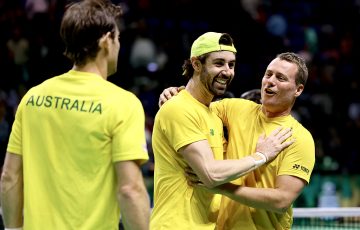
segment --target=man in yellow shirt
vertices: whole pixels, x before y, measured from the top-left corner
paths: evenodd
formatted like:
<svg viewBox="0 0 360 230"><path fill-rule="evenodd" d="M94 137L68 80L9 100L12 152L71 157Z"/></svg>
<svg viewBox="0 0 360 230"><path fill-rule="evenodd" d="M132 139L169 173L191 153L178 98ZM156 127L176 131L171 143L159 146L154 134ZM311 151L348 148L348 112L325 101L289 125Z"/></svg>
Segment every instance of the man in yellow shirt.
<svg viewBox="0 0 360 230"><path fill-rule="evenodd" d="M308 71L305 61L298 55L294 53L281 53L274 58L268 66L262 79L261 96L261 104L243 99L225 99L211 103L211 107L221 119L228 131L229 139L225 159L239 159L246 156L250 152L255 149L258 136L263 133L269 133L274 127L281 126L292 128L295 143L282 151L277 158L242 177L229 183L215 187L210 191L223 195L219 216L216 229L229 230L243 229L248 230L269 230L273 229L280 230L291 229L293 219L292 210L292 205L303 189L309 182L315 162L315 150L314 141L310 132L305 128L290 114L296 99L303 92L308 76ZM173 95L177 94L178 90L175 86L164 90L160 97L158 105L161 105ZM194 184L199 183L192 179Z"/></svg>
<svg viewBox="0 0 360 230"><path fill-rule="evenodd" d="M71 4L64 14L61 26L61 35L66 47L65 54L74 64L71 70L59 76L53 77L30 89L20 102L12 128L1 179L1 199L3 219L6 229L16 229L37 230L42 229L65 230L80 230L119 229L120 213L122 222L126 229L148 230L149 226L150 205L149 198L139 166L148 160L148 156L145 135L145 120L144 111L140 101L135 95L107 81L107 77L115 73L117 69L118 55L120 49L118 21L122 9L107 0L86 0Z"/></svg>
<svg viewBox="0 0 360 230"><path fill-rule="evenodd" d="M234 76L235 58L236 51L231 36L225 33L207 32L196 39L192 45L190 59L186 60L183 66L185 75L189 80L184 90L180 92L178 96L161 107L155 118L152 143L155 163L154 178L154 208L151 216L150 227L155 230L166 229L174 230L179 229L214 230L217 220L221 196L213 194L191 186L187 184L185 173L190 166L198 176L200 181L210 188L230 181L270 161L284 148L290 145L292 141L283 142L292 135L290 129L277 129L266 138L260 137L256 148L247 156L242 159L223 160L223 125L219 118L209 106L215 96L223 95Z"/></svg>

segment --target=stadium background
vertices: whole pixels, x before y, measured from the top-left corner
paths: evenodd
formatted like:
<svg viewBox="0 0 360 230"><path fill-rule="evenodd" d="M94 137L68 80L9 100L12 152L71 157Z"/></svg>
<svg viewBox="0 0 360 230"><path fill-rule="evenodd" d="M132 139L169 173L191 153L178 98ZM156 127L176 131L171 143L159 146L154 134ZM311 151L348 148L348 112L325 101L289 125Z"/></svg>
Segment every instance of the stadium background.
<svg viewBox="0 0 360 230"><path fill-rule="evenodd" d="M238 52L235 78L229 90L233 96L238 97L245 91L260 87L260 80L269 61L278 53L288 51L300 53L309 63L309 78L303 94L296 103L293 114L312 134L316 143L316 164L311 183L295 203L297 207L335 206L350 207L360 207L360 147L358 143L360 136L360 45L360 0L334 0L322 1L300 0L227 0L223 1L185 0L113 0L123 5L125 14L121 24L121 46L118 72L108 79L116 84L135 93L142 101L147 117L147 132L151 154L151 132L153 119L157 110L158 96L163 89L169 86L178 86L186 83L181 76L181 65L188 56L192 41L205 31L228 32L234 37ZM23 94L31 87L50 77L68 70L71 66L62 54L63 48L59 35L59 25L67 2L63 0L0 0L0 141L1 161L3 161L9 134L17 105ZM152 191L153 160L142 168L147 181L150 195Z"/></svg>

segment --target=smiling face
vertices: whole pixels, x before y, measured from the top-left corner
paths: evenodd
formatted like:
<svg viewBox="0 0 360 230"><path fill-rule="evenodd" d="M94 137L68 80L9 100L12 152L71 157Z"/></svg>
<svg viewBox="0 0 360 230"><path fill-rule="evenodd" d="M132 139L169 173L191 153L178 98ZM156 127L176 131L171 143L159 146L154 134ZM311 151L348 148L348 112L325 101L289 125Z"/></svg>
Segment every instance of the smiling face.
<svg viewBox="0 0 360 230"><path fill-rule="evenodd" d="M290 114L292 108L294 104L296 99L302 92L304 88L303 84L297 84L295 82L298 70L298 66L294 63L289 62L278 58L275 58L268 66L264 76L262 79L262 85L261 92L263 108L264 113L269 117L273 117L286 115Z"/></svg>
<svg viewBox="0 0 360 230"><path fill-rule="evenodd" d="M234 71L236 58L234 53L229 51L221 51L215 52L210 53L206 60L201 69L200 76L200 81L209 93L210 92L214 96L220 96L225 93L228 86L234 78Z"/></svg>

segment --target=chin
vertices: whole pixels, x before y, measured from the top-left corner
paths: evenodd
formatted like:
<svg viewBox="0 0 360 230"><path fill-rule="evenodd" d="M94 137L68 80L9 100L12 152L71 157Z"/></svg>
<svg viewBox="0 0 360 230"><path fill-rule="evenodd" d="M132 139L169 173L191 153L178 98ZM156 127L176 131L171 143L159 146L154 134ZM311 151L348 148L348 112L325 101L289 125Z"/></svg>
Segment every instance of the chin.
<svg viewBox="0 0 360 230"><path fill-rule="evenodd" d="M223 96L225 93L225 91L216 91L214 96Z"/></svg>
<svg viewBox="0 0 360 230"><path fill-rule="evenodd" d="M218 89L220 88L215 88L214 91L216 96L220 96L225 94L227 89L228 88L224 88Z"/></svg>
<svg viewBox="0 0 360 230"><path fill-rule="evenodd" d="M275 105L275 103L273 103L267 100L262 100L262 104L267 107L271 107Z"/></svg>

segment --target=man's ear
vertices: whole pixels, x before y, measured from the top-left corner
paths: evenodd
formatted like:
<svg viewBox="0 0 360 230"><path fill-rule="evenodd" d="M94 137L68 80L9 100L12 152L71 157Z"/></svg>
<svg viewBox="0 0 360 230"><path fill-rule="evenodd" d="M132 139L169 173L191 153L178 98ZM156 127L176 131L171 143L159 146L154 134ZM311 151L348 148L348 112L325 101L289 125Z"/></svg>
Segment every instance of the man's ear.
<svg viewBox="0 0 360 230"><path fill-rule="evenodd" d="M199 72L201 67L201 63L197 58L193 57L192 59L191 57L191 61L193 69L197 72Z"/></svg>
<svg viewBox="0 0 360 230"><path fill-rule="evenodd" d="M111 34L112 33L108 32L102 36L99 41L99 47L102 49L108 49L109 45L109 43L111 40Z"/></svg>
<svg viewBox="0 0 360 230"><path fill-rule="evenodd" d="M299 84L297 87L296 91L295 96L296 97L300 96L304 89L304 85L303 84Z"/></svg>

